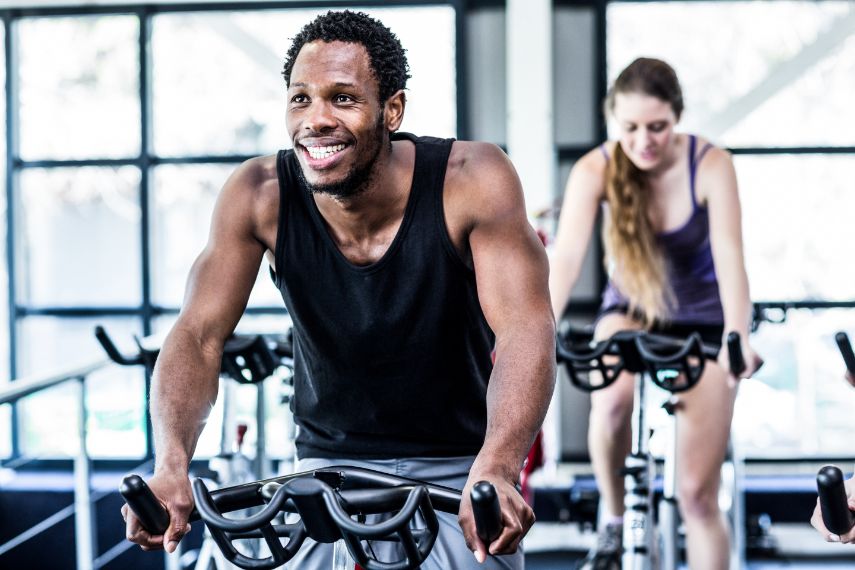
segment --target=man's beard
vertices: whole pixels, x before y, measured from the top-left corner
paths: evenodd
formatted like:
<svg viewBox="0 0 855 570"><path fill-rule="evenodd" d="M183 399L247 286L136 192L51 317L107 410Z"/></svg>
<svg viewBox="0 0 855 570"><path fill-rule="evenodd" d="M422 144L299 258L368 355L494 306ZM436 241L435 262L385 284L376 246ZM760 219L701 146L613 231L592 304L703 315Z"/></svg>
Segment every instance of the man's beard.
<svg viewBox="0 0 855 570"><path fill-rule="evenodd" d="M379 154L383 148L382 140L385 131L383 114L377 123L374 135L376 147L370 158L360 165L354 165L342 180L325 184L317 183L310 183L306 178L301 165L297 170L298 178L305 188L314 194L326 194L335 198L352 198L364 192L370 185ZM391 147L391 140L388 145Z"/></svg>
<svg viewBox="0 0 855 570"><path fill-rule="evenodd" d="M367 189L372 178L373 170L376 163L376 158L379 153L379 147L378 150L372 158L365 165L354 165L342 180L337 181L324 184L322 183L313 184L308 181L305 176L302 167L297 169L297 174L301 184L313 194L326 194L336 198L348 198L356 196Z"/></svg>

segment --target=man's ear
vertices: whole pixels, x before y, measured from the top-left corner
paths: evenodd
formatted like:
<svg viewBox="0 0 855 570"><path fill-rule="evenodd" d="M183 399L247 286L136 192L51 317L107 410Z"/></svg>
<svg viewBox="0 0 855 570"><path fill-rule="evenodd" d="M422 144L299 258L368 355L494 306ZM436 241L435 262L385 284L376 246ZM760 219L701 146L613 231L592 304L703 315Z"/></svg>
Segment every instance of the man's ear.
<svg viewBox="0 0 855 570"><path fill-rule="evenodd" d="M402 123L406 104L406 96L404 90L400 89L389 97L384 104L384 122L388 131L393 132L397 131Z"/></svg>

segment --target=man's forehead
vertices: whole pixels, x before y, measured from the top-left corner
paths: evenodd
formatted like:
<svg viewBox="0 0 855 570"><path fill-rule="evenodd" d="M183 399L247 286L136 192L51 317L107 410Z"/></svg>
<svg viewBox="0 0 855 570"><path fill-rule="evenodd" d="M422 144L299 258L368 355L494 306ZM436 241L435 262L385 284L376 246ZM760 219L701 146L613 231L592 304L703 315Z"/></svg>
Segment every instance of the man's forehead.
<svg viewBox="0 0 855 570"><path fill-rule="evenodd" d="M367 51L362 44L355 43L314 41L306 44L302 47L295 61L290 82L291 87L307 87L320 84L342 87L354 86L377 80L372 71Z"/></svg>
<svg viewBox="0 0 855 570"><path fill-rule="evenodd" d="M357 62L369 67L369 58L365 46L360 43L338 41L328 42L320 40L305 43L297 55L294 64L296 68L299 64L314 63L322 63L333 64L337 62L352 65Z"/></svg>

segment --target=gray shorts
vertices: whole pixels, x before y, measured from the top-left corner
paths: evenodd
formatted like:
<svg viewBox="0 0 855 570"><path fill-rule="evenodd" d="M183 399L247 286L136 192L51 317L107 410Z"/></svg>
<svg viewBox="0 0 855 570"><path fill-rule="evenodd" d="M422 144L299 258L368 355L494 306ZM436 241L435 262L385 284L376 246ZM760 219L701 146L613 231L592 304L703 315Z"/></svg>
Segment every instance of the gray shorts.
<svg viewBox="0 0 855 570"><path fill-rule="evenodd" d="M417 458L378 460L354 460L309 458L298 461L297 472L338 465L345 465L367 468L403 477L423 480L439 485L460 489L465 485L474 456L445 458ZM514 555L489 556L483 565L479 565L466 545L455 514L437 512L439 523L439 534L429 557L421 566L421 570L520 570L524 568L524 558L521 546ZM319 543L307 538L297 555L284 567L290 570L332 570L333 545ZM382 552L382 547L391 545L381 543L374 549L381 561L389 560ZM401 559L390 552L393 559Z"/></svg>

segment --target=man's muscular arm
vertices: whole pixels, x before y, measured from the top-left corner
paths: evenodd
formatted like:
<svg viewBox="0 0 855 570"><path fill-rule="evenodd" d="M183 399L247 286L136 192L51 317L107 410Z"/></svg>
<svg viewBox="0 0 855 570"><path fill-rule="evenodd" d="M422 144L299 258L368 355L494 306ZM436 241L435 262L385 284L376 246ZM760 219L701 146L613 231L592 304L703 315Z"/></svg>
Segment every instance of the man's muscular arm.
<svg viewBox="0 0 855 570"><path fill-rule="evenodd" d="M257 274L265 248L257 238L257 221L258 195L263 176L263 159L253 159L238 168L225 184L215 207L208 243L193 265L189 276L182 310L176 323L166 338L153 374L150 411L152 419L155 451L155 474L148 485L169 511L171 524L163 536L152 536L142 529L137 519L123 507L127 523L127 537L147 550L165 547L171 552L188 529L187 520L193 506L188 476L189 465L199 436L217 396L219 371L224 342L241 317Z"/></svg>
<svg viewBox="0 0 855 570"><path fill-rule="evenodd" d="M534 521L534 514L515 488L524 459L543 420L553 391L555 374L554 342L555 328L548 287L548 264L544 248L527 220L521 184L508 158L496 146L469 142L461 174L466 182L467 208L471 221L468 240L476 276L479 299L486 318L496 337L496 359L487 394L488 425L485 442L471 470L461 511L461 523L468 542L480 560L485 556L485 546L475 536L468 496L470 486L483 478L497 485L501 503L504 531L489 547L490 554L513 553Z"/></svg>

